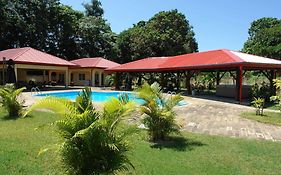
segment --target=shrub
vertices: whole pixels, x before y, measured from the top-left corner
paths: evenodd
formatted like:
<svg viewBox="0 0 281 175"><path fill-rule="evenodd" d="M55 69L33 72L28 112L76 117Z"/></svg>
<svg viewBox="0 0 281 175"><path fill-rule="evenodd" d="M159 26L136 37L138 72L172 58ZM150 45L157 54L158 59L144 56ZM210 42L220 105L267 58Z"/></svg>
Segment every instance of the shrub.
<svg viewBox="0 0 281 175"><path fill-rule="evenodd" d="M254 96L254 101L251 102L256 109L256 115L263 115L263 112L265 100L262 98L255 98Z"/></svg>
<svg viewBox="0 0 281 175"><path fill-rule="evenodd" d="M276 102L274 103L278 103L279 110L281 111L281 96L280 92L281 88L281 80L275 79L274 80L274 84L276 87L278 91L276 96L272 96L271 95L270 100Z"/></svg>
<svg viewBox="0 0 281 175"><path fill-rule="evenodd" d="M268 84L264 82L263 83L259 85L257 84L253 85L250 92L250 98L254 100L254 98L262 98L266 100L264 101L270 101L271 91L269 84Z"/></svg>
<svg viewBox="0 0 281 175"><path fill-rule="evenodd" d="M175 95L165 96L162 92L161 88L157 82L150 85L146 83L139 89L137 91L139 98L143 99L144 103L140 107L141 112L146 115L143 121L144 125L148 128L148 130L151 140L155 141L160 140L164 140L170 133L175 132L179 132L179 126L176 124L175 119L176 114L173 109L183 98L179 94Z"/></svg>
<svg viewBox="0 0 281 175"><path fill-rule="evenodd" d="M111 99L105 103L102 112L97 111L93 108L83 107L84 112L77 103L81 103L80 99L84 98L84 102L89 101L81 104L91 104L89 90L84 89L82 93L80 93L75 103L65 99L61 99L53 97L48 97L36 103L29 109L28 113L37 108L48 108L59 114L63 114L63 119L56 122L60 135L63 137L64 141L60 147L61 156L64 164L70 174L80 174L84 175L97 174L106 174L128 169L131 164L127 158L126 154L129 148L126 138L134 131L131 127L122 128L122 122L125 117L127 117L134 108L134 105L131 101L125 104L116 98Z"/></svg>
<svg viewBox="0 0 281 175"><path fill-rule="evenodd" d="M22 115L23 101L20 101L18 98L21 93L26 89L25 87L18 89L15 88L13 84L8 84L1 88L0 89L0 95L1 99L0 100L0 104L7 110L8 114L7 118L16 118L21 116Z"/></svg>

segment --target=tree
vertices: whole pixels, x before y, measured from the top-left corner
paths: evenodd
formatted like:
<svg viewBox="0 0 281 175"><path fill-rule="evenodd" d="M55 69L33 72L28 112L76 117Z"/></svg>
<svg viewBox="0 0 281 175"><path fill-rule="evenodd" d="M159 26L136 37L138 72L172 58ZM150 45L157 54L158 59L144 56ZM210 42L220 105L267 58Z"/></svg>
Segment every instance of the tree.
<svg viewBox="0 0 281 175"><path fill-rule="evenodd" d="M142 21L127 30L121 32L117 39L116 43L118 48L119 53L119 57L122 58L121 62L123 63L147 57L156 56L172 56L187 53L198 52L198 45L194 37L194 33L192 27L186 19L184 15L176 10L171 11L163 12L158 13L146 22Z"/></svg>
<svg viewBox="0 0 281 175"><path fill-rule="evenodd" d="M83 5L86 10L85 12L87 17L88 16L102 17L104 13L104 10L103 10L101 2L98 0L92 0L91 3L89 3L83 4Z"/></svg>
<svg viewBox="0 0 281 175"><path fill-rule="evenodd" d="M151 85L145 83L141 88L137 90L138 97L144 100L144 103L140 106L140 110L143 114L147 114L143 121L148 130L151 140L156 141L160 140L164 140L170 133L175 132L179 132L179 126L176 124L175 119L176 114L173 109L183 98L179 94L171 96L166 96L162 93L161 88L158 83L154 83Z"/></svg>
<svg viewBox="0 0 281 175"><path fill-rule="evenodd" d="M262 18L253 22L252 22L251 26L249 29L249 37L247 41L245 42L244 47L241 51L248 53L276 59L281 59L281 20L276 18Z"/></svg>
<svg viewBox="0 0 281 175"><path fill-rule="evenodd" d="M80 20L78 28L78 33L80 40L80 45L82 49L82 55L85 57L99 57L97 56L108 58L112 58L114 54L114 46L116 35L112 32L110 27L103 18L99 17L91 16L87 17L85 17Z"/></svg>
<svg viewBox="0 0 281 175"><path fill-rule="evenodd" d="M61 136L64 140L62 144L60 144L60 155L65 166L70 174L79 174L83 175L98 174L112 174L117 171L128 169L131 165L131 164L126 155L129 149L126 138L136 130L129 126L122 128L124 119L129 116L134 108L134 103L121 101L114 97L105 103L102 112L97 111L92 107L91 94L90 89L84 89L82 93L81 92L74 103L70 100L52 97L45 98L37 102L28 109L27 114L31 113L34 109L46 108L63 117L63 118L55 123Z"/></svg>

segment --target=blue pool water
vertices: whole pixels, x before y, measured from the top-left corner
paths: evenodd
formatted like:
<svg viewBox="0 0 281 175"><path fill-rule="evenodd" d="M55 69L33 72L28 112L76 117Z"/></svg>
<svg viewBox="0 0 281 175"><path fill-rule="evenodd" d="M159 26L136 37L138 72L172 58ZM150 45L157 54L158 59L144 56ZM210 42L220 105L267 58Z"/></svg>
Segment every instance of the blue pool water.
<svg viewBox="0 0 281 175"><path fill-rule="evenodd" d="M108 100L109 98L114 97L118 98L121 94L128 94L129 99L134 101L140 104L144 103L143 102L143 100L138 98L133 94L135 93L127 92L99 92L93 91L92 94L92 100L95 102L104 102ZM65 98L72 100L75 100L79 92L82 92L80 91L71 91L67 92L56 92L46 93L35 95L38 96L51 96Z"/></svg>
<svg viewBox="0 0 281 175"><path fill-rule="evenodd" d="M104 102L111 98L111 97L115 97L117 98L122 94L127 94L130 100L134 101L139 104L143 104L145 102L141 99L136 97L134 93L130 92L115 92L117 91L111 92L102 92L92 91L92 100L95 102ZM78 95L79 92L82 92L80 91L70 91L66 92L52 92L48 93L38 94L35 96L52 96L56 97L65 98L72 100L75 100ZM181 101L176 105L180 106L184 106L188 104L188 103L184 101Z"/></svg>

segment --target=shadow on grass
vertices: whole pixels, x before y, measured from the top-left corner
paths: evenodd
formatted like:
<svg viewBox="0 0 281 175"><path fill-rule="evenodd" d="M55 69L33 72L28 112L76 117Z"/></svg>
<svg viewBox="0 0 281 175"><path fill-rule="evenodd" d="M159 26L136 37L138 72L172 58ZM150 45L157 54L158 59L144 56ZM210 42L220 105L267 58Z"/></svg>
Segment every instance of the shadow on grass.
<svg viewBox="0 0 281 175"><path fill-rule="evenodd" d="M188 150L190 151L194 149L196 147L204 146L207 145L201 142L190 139L188 139L184 137L176 136L171 136L173 137L169 137L163 141L158 141L153 143L155 144L151 145L151 148L161 149L165 148L172 149L178 151L184 151Z"/></svg>

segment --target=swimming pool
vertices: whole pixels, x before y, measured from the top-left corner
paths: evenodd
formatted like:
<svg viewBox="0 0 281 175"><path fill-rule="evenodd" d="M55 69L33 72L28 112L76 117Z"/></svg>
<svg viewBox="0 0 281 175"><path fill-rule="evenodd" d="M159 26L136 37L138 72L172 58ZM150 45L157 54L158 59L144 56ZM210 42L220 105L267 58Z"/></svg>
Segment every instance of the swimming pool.
<svg viewBox="0 0 281 175"><path fill-rule="evenodd" d="M132 92L117 92L119 91L108 92L96 91L92 91L92 100L95 102L104 102L111 98L111 97L115 97L117 98L122 94L127 94L130 100L134 101L139 104L143 104L144 102L145 101L141 99L136 97L136 95ZM52 96L56 97L65 98L72 100L75 100L78 95L79 92L82 92L80 91L65 91L63 92L54 92L38 94L35 96ZM176 105L179 106L184 106L188 104L188 103L183 100Z"/></svg>
<svg viewBox="0 0 281 175"><path fill-rule="evenodd" d="M95 102L104 102L108 100L109 98L114 97L118 98L121 94L127 94L130 100L132 100L140 104L144 103L143 102L143 100L136 97L134 93L130 92L118 92L116 91L112 92L108 92L92 91L92 100ZM75 100L78 95L79 92L82 92L80 91L65 91L63 92L54 92L38 94L35 96L52 96L56 97L65 98L72 100Z"/></svg>

